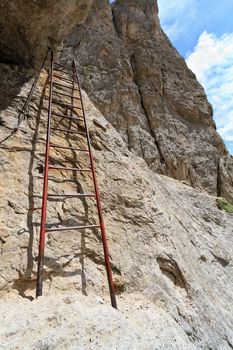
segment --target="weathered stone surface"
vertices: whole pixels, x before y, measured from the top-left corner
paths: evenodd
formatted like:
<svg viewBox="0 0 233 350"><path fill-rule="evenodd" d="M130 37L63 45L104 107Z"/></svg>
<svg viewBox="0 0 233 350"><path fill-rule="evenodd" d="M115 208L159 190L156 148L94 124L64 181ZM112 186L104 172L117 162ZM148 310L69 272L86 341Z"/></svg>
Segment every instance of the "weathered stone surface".
<svg viewBox="0 0 233 350"><path fill-rule="evenodd" d="M4 350L27 349L36 350L40 349L75 350L140 350L144 349L151 350L193 350L197 349L189 339L187 335L165 310L158 306L154 305L135 294L133 304L131 295L120 299L119 306L122 312L117 312L109 306L100 298L89 298L68 293L64 295L57 295L57 297L40 298L32 303L25 300L19 300L0 302L1 309L0 348ZM30 319L30 325L27 324Z"/></svg>
<svg viewBox="0 0 233 350"><path fill-rule="evenodd" d="M112 263L118 294L133 301L137 300L135 293L148 304L149 320L143 312L137 316L149 324L157 307L162 311L163 328L172 329L175 321L177 325L176 339L178 332L183 333L177 342L171 341L170 349L186 347L201 349L231 349L232 340L232 241L233 216L217 209L216 199L178 181L154 174L143 159L131 153L118 133L105 119L84 94L84 100L88 117L102 197ZM44 108L48 102L35 99L31 105L29 117L21 126L21 130L2 143L1 182L2 186L1 209L1 297L14 292L28 298L34 297L35 289L36 262L40 215L38 211L33 212L27 209L40 207L42 187L41 166L43 162L46 110L42 108L37 115L35 113L39 105ZM61 292L75 291L78 295L98 295L108 300L108 291L105 272L102 246L99 233L88 231L49 234L47 238L45 268L45 294L52 295ZM48 209L48 223L66 225L89 222L95 223L97 219L94 204L70 199L50 203ZM50 181L50 191L71 193L81 191L91 191L91 182L89 177L77 178L61 173ZM20 97L12 106L1 115L6 124L1 129L1 134L6 137L17 121L16 114L16 105L20 108ZM67 165L86 164L84 158L65 152L53 151L51 159L54 164L63 164L64 156ZM56 134L55 143L83 146L83 141L74 136L69 139ZM38 99L47 76L43 72L37 92ZM156 343L154 332L148 335L160 350L160 340ZM69 126L63 121L62 126ZM156 331L155 336L161 337Z"/></svg>
<svg viewBox="0 0 233 350"><path fill-rule="evenodd" d="M160 27L156 1L114 1L111 13L109 3L104 0L96 0L93 6L88 18L84 24L76 27L66 41L66 49L61 58L65 62L69 61L70 53L74 51L82 78L82 85L92 100L108 120L121 134L128 147L138 155L144 158L152 170L182 180L186 181L195 187L201 187L213 194L217 194L218 172L218 165L220 157L227 154L224 144L215 130L215 126L212 116L212 107L208 102L203 89L178 53L172 46Z"/></svg>
<svg viewBox="0 0 233 350"><path fill-rule="evenodd" d="M219 190L220 188L219 194L227 199L233 203L233 157L229 155L226 156L221 158L219 164Z"/></svg>
<svg viewBox="0 0 233 350"><path fill-rule="evenodd" d="M46 52L48 46L57 47L65 38L74 25L82 23L86 17L93 0L42 0L38 1L24 0L2 0L0 4L0 61L7 63L15 63L30 64L40 62L43 58Z"/></svg>

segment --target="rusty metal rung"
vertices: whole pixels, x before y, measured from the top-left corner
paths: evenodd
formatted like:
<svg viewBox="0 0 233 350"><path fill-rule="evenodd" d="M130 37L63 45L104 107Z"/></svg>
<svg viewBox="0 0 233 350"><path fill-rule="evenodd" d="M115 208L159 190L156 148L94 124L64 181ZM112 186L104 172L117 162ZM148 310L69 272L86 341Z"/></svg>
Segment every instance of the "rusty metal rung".
<svg viewBox="0 0 233 350"><path fill-rule="evenodd" d="M64 81L70 82L74 84L76 84L78 83L74 80L67 79L63 77L59 76L58 76L54 74L54 77L57 78L62 79Z"/></svg>
<svg viewBox="0 0 233 350"><path fill-rule="evenodd" d="M46 228L46 232L62 231L75 230L85 229L98 228L101 226L97 225L85 225L83 226L64 227L52 228Z"/></svg>
<svg viewBox="0 0 233 350"><path fill-rule="evenodd" d="M49 166L49 169L54 170L61 170L70 171L85 172L92 172L92 170L90 169L85 169L73 168L59 167Z"/></svg>
<svg viewBox="0 0 233 350"><path fill-rule="evenodd" d="M54 91L54 94L58 94L64 96L74 99L80 100L80 97L77 97L70 95L65 94L58 91Z"/></svg>
<svg viewBox="0 0 233 350"><path fill-rule="evenodd" d="M54 115L61 118L68 119L77 120L81 122L84 122L83 118L68 117L65 115L61 115L53 113Z"/></svg>
<svg viewBox="0 0 233 350"><path fill-rule="evenodd" d="M82 110L82 108L80 107L74 106L70 104L60 101L56 100L53 100L53 103L66 107L73 109L78 109Z"/></svg>
<svg viewBox="0 0 233 350"><path fill-rule="evenodd" d="M52 112L52 115L62 118L67 119L73 120L80 121L84 122L84 119L83 118L79 118L73 117L62 115Z"/></svg>
<svg viewBox="0 0 233 350"><path fill-rule="evenodd" d="M29 211L35 211L43 209L41 208L43 207L37 208L32 208L34 207L26 209Z"/></svg>
<svg viewBox="0 0 233 350"><path fill-rule="evenodd" d="M67 129L63 129L51 127L51 130L59 131L64 132L71 133L84 136L86 135L86 133L75 131Z"/></svg>
<svg viewBox="0 0 233 350"><path fill-rule="evenodd" d="M66 85L55 82L53 82L53 85L57 85L63 87L74 90L75 91L80 91L80 89L74 88L74 87L70 85Z"/></svg>
<svg viewBox="0 0 233 350"><path fill-rule="evenodd" d="M54 69L54 73L55 71L59 73L57 74L61 73L65 74L69 76L72 76L73 78L73 74L69 73L68 73L64 70L59 69L55 68Z"/></svg>
<svg viewBox="0 0 233 350"><path fill-rule="evenodd" d="M80 193L82 194L78 193L80 194L48 194L48 197L65 197L70 198L75 197L79 198L77 197L95 197L95 194L93 193L87 194L89 193L82 193L84 194Z"/></svg>
<svg viewBox="0 0 233 350"><path fill-rule="evenodd" d="M89 153L89 151L85 149L81 149L72 147L61 146L53 144L50 144L50 147L54 148L63 149L73 150L82 152Z"/></svg>
<svg viewBox="0 0 233 350"><path fill-rule="evenodd" d="M71 67L64 65L63 64L54 62L54 65L58 65L58 66L66 68L73 71L73 67Z"/></svg>

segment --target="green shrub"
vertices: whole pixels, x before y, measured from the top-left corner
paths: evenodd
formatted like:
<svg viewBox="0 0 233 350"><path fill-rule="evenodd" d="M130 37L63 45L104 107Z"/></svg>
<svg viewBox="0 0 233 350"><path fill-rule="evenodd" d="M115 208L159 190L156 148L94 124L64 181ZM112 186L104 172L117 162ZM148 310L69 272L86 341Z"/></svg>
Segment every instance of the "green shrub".
<svg viewBox="0 0 233 350"><path fill-rule="evenodd" d="M218 198L217 199L217 205L220 210L224 210L229 213L233 213L233 204L232 204L224 198L220 197Z"/></svg>

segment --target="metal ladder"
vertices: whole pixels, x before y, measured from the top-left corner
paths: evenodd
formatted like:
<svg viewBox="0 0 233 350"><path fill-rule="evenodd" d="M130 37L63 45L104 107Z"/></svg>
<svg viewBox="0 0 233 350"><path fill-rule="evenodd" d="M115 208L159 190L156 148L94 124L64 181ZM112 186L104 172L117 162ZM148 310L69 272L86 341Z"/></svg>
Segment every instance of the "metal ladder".
<svg viewBox="0 0 233 350"><path fill-rule="evenodd" d="M48 114L46 143L44 167L44 176L41 219L37 275L36 292L36 297L41 296L43 291L43 279L44 269L46 233L60 231L94 229L100 229L102 240L111 302L112 306L117 309L117 305L111 266L109 256L105 227L103 218L100 198L90 140L83 102L82 94L75 60L73 60L72 66L67 66L54 62L54 54L52 49L50 50L51 56L50 64L49 85ZM46 225L47 217L47 201L51 198L87 198L95 198L98 213L99 225L85 225L66 227L50 227ZM92 176L93 186L94 190L93 193L65 194L53 193L49 193L49 174L51 170L58 172L63 171L79 173L90 172ZM50 152L51 148L56 149L64 149L87 154L90 166L88 168L64 167L51 165L50 158ZM82 149L55 144L51 142L52 131L58 131L61 136L63 132L67 133L71 133L85 138L86 148ZM59 127L54 128L51 123L55 118L58 121L65 118L73 123L72 128L66 129ZM58 105L60 109L64 108L65 112L61 114L53 111L53 105ZM78 123L83 122L82 132L79 132ZM70 103L65 102L65 98L70 98ZM74 105L79 101L79 107ZM75 93L80 95L75 97ZM61 79L62 83L58 80Z"/></svg>

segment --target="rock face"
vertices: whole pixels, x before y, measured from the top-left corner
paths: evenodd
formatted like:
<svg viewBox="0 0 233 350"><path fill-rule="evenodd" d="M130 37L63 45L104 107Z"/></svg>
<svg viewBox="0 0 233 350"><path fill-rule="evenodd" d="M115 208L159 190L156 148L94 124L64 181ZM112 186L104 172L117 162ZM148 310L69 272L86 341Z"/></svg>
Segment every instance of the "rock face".
<svg viewBox="0 0 233 350"><path fill-rule="evenodd" d="M112 11L107 1L96 0L93 5L86 22L76 27L67 40L62 62L68 62L74 49L85 90L84 99L96 164L108 237L110 253L120 312L110 309L101 238L98 231L47 233L45 260L44 297L32 303L25 299L34 299L40 219L41 200L48 97L48 73L43 69L26 117L17 133L18 114L29 91L35 72L19 65L0 64L2 76L0 114L0 184L1 188L0 209L0 288L1 304L0 327L1 349L69 349L140 349L229 350L233 348L233 278L232 274L233 216L217 208L215 194L232 197L232 158L228 155L216 131L211 115L211 108L202 89L160 29L155 1L115 1ZM70 198L50 201L48 208L48 225L72 225L97 222L96 208L92 201ZM50 188L53 193L76 193L92 191L90 175L68 174L62 171L56 174L51 172ZM62 149L52 149L50 162L55 165L86 166L88 161L78 153ZM84 140L75 134L63 135L56 131L51 142L66 146L83 148ZM53 125L70 126L67 120L60 121L53 117ZM27 53L22 49L23 56L11 56L19 60ZM15 43L12 37L12 51ZM33 336L28 339L29 330ZM67 320L68 313L73 316Z"/></svg>
<svg viewBox="0 0 233 350"><path fill-rule="evenodd" d="M149 315L143 311L136 316L153 328L154 317L162 317L164 326L170 335L170 349L177 349L179 343L181 349L231 349L233 343L232 332L232 238L233 216L217 209L216 199L178 181L154 174L148 167L145 161L128 150L122 138L85 96L84 100L88 118L104 208L111 258L118 297L132 301L132 309L138 295L143 304L147 306ZM3 142L1 161L1 263L0 278L2 298L7 292L16 293L27 298L34 298L36 265L40 212L28 210L40 207L42 188L41 166L43 162L43 156L46 119L47 91L44 87L47 73L43 73L34 100L31 105L29 117L21 126L21 130ZM77 299L80 293L91 296L98 295L108 300L108 293L101 240L98 232L87 231L83 232L52 233L47 235L45 269L45 294L51 295L63 292L76 291ZM50 202L48 209L48 224L76 225L87 221L91 223L97 222L95 207L89 202L69 199ZM69 178L62 172L56 176L51 173L50 189L55 192L75 193L80 191L80 181L73 175ZM5 140L17 123L16 110L28 88L27 84L17 101L13 102L12 107L1 114L6 126L1 128L1 133ZM65 164L75 165L78 160L83 167L85 160L66 151L54 151L51 155L51 161L55 164ZM73 135L69 140L56 133L52 142L83 147L83 141ZM150 340L159 348L166 348L166 344L160 347L161 341L154 338L154 331L148 331ZM113 325L122 324L122 316L115 317L111 312ZM81 188L84 192L90 190L90 177L84 176L86 187ZM99 341L104 344L104 329ZM42 302L38 307L44 310L46 303ZM145 349L154 349L150 342ZM126 326L130 333L131 320ZM174 339L174 321L177 325ZM55 322L53 327L60 334ZM120 313L124 311L124 306L120 306ZM37 340L45 341L42 335ZM95 321L90 327L96 327ZM74 322L80 322L78 317Z"/></svg>
<svg viewBox="0 0 233 350"><path fill-rule="evenodd" d="M136 350L140 349L167 350L175 349L172 344L176 344L176 349L183 350L195 350L196 348L189 340L187 335L171 317L158 307L141 299L136 294L134 302L128 297L120 300L121 313L116 311L110 307L101 299L79 296L79 300L75 294L68 293L65 295L58 295L55 300L54 297L42 298L31 303L26 300L19 300L0 302L1 308L0 320L3 321L3 326L0 330L0 348L9 350L20 349L29 349L33 350L44 349L51 349L62 350L66 349L99 350ZM28 328L28 321L30 318L30 325ZM28 341L25 345L25 337ZM2 315L7 315L2 319Z"/></svg>
<svg viewBox="0 0 233 350"><path fill-rule="evenodd" d="M219 195L226 198L227 199L233 203L233 157L229 155L226 156L221 158L219 165Z"/></svg>
<svg viewBox="0 0 233 350"><path fill-rule="evenodd" d="M85 19L93 0L62 0L42 0L38 1L24 0L2 0L0 4L0 62L11 63L31 64L41 62L46 52L48 46L55 47L63 40L75 24L81 24Z"/></svg>
<svg viewBox="0 0 233 350"><path fill-rule="evenodd" d="M194 74L188 69L184 61L173 47L160 27L157 4L155 0L145 1L115 1L111 11L109 3L105 0L97 0L93 5L90 13L85 23L76 27L66 41L66 49L62 56L64 62L69 61L69 55L74 53L79 65L79 70L82 76L82 85L92 100L108 120L121 134L129 149L145 159L150 168L155 171L187 182L195 187L203 188L212 194L216 194L219 182L219 175L218 171L220 158L227 154L225 147L216 131L214 122L212 118L212 107L208 102L203 88L197 81Z"/></svg>

